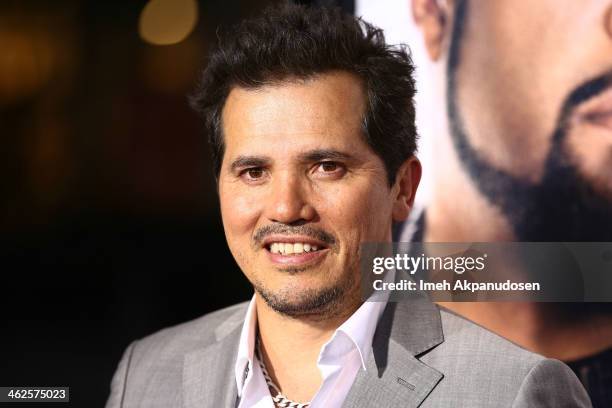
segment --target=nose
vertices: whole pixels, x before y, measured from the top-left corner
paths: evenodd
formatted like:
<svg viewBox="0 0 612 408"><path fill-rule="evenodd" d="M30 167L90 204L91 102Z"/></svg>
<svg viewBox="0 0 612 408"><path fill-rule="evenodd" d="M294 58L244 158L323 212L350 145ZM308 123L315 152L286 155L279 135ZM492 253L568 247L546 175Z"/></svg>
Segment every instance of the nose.
<svg viewBox="0 0 612 408"><path fill-rule="evenodd" d="M272 182L272 187L268 197L269 203L266 207L267 217L270 221L286 224L299 224L305 222L312 221L316 214L314 207L310 203L309 190L306 184L307 182L299 177L299 175L287 172L276 176Z"/></svg>

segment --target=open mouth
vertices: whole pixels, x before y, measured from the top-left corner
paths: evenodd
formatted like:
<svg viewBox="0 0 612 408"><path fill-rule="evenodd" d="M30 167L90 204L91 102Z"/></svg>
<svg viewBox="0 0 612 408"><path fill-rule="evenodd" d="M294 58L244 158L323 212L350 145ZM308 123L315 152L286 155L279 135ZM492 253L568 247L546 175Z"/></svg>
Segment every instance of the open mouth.
<svg viewBox="0 0 612 408"><path fill-rule="evenodd" d="M266 249L274 254L279 254L284 256L299 255L304 253L308 253L315 252L322 250L324 247L320 245L312 244L308 242L274 242L266 245Z"/></svg>
<svg viewBox="0 0 612 408"><path fill-rule="evenodd" d="M278 235L269 237L264 241L263 246L272 262L277 264L298 266L303 267L317 263L324 259L324 255L328 254L329 247L323 241L305 236L282 236Z"/></svg>

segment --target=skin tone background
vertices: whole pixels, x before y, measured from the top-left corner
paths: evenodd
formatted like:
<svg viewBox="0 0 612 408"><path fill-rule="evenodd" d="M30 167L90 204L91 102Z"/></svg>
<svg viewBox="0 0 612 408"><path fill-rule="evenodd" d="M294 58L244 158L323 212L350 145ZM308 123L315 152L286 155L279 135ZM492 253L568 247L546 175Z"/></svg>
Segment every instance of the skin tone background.
<svg viewBox="0 0 612 408"><path fill-rule="evenodd" d="M414 19L420 30L429 61L425 68L436 105L433 118L438 125L430 129L434 144L432 194L427 207L425 239L429 241L493 241L498 240L607 241L611 217L612 109L609 75L612 66L611 3L607 1L578 2L566 1L470 1L458 3L454 1L413 0L411 4ZM524 346L549 356L570 360L581 358L608 348L611 343L612 324L609 314L594 314L595 309L580 305L490 304L454 303L447 306ZM573 314L564 309L585 309Z"/></svg>

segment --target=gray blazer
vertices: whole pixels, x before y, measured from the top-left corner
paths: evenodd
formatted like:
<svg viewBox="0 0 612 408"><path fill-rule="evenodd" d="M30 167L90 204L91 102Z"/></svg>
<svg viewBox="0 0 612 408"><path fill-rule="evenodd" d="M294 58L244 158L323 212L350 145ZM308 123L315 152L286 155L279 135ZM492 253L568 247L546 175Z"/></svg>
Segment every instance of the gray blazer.
<svg viewBox="0 0 612 408"><path fill-rule="evenodd" d="M589 398L572 371L562 363L527 351L488 331L417 296L410 301L388 304L377 327L366 371L360 370L343 406L349 407L591 407ZM190 322L166 329L131 344L126 351L113 378L107 408L129 407L190 408L235 407L237 403L237 390L234 368L240 334L247 307L246 302L212 313Z"/></svg>

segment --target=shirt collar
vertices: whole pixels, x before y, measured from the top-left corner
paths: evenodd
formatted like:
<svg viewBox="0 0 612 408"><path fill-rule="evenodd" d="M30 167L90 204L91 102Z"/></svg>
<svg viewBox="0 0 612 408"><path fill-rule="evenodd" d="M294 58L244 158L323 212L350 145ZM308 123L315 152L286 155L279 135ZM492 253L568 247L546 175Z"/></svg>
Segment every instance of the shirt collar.
<svg viewBox="0 0 612 408"><path fill-rule="evenodd" d="M235 368L235 373L238 392L238 396L241 396L242 391L247 375L253 368L255 341L256 317L256 313L255 294L250 301L240 335L237 358Z"/></svg>
<svg viewBox="0 0 612 408"><path fill-rule="evenodd" d="M369 299L362 304L343 324L338 327L329 341L323 347L321 353L322 355L329 344L335 340L339 333L342 333L349 338L359 352L362 368L366 371L366 362L370 352L375 329L387 303L386 301L371 301L373 294ZM255 295L254 294L248 306L240 337L237 358L235 366L235 373L238 395L240 398L247 377L253 369L256 327L257 323Z"/></svg>
<svg viewBox="0 0 612 408"><path fill-rule="evenodd" d="M376 327L387 303L385 302L367 300L337 329L329 343L331 343L340 332L345 334L352 342L358 350L362 367L366 371L366 362L372 347L372 342Z"/></svg>
<svg viewBox="0 0 612 408"><path fill-rule="evenodd" d="M388 302L389 294L388 290L381 293L374 292L370 296L335 332L330 341L322 348L324 352L328 344L332 343L339 333L344 333L350 340L358 350L362 368L366 371L366 363L372 348L373 339L376 328ZM395 270L391 269L382 279L386 282L393 282L395 275Z"/></svg>

